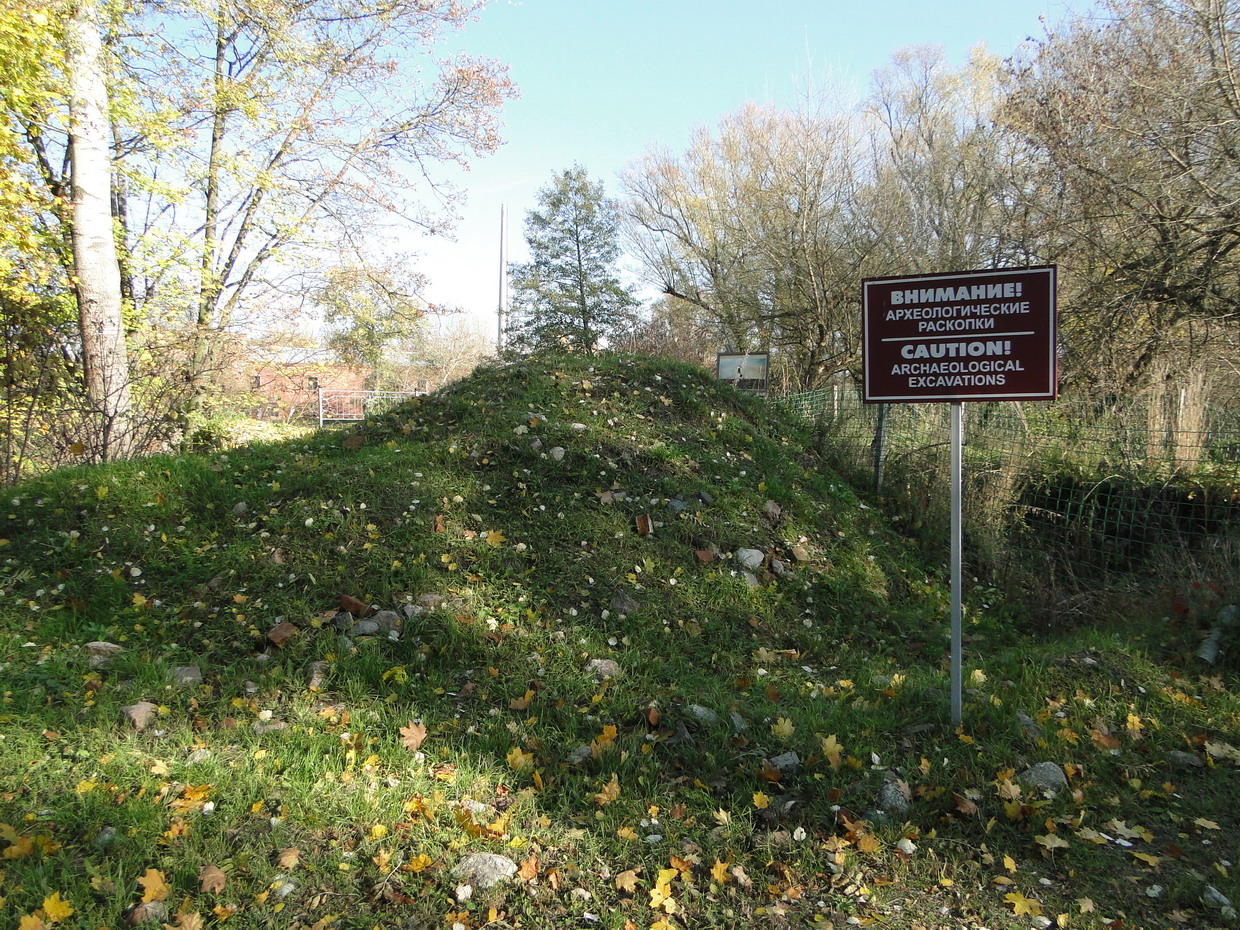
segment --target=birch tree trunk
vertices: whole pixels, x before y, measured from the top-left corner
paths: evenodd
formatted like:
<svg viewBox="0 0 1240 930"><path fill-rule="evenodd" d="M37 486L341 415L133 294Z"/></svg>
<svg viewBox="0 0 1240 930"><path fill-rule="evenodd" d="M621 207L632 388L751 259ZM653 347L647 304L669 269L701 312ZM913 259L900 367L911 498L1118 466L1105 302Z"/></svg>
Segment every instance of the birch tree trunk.
<svg viewBox="0 0 1240 930"><path fill-rule="evenodd" d="M111 165L109 148L110 120L95 0L76 0L67 30L66 61L69 89L73 208L72 243L75 284L82 341L85 384L96 430L92 452L100 461L125 455L130 444L130 386L122 313L120 280L110 204Z"/></svg>

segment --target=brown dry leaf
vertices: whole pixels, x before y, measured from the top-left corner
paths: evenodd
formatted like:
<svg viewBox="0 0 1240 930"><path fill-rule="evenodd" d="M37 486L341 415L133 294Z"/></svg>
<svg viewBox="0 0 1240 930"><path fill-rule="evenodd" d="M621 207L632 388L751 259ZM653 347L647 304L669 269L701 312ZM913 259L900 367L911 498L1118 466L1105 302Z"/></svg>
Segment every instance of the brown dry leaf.
<svg viewBox="0 0 1240 930"><path fill-rule="evenodd" d="M593 795L593 800L596 805L601 806L611 803L618 799L621 792L621 788L618 781L618 775L613 773L610 781L602 787L600 791Z"/></svg>
<svg viewBox="0 0 1240 930"><path fill-rule="evenodd" d="M634 893L637 885L639 881L637 873L640 870L634 870L630 869L622 872L616 875L614 880L615 886L618 890L630 893Z"/></svg>
<svg viewBox="0 0 1240 930"><path fill-rule="evenodd" d="M293 847L289 847L281 850L277 855L275 861L277 867L283 869L292 869L298 865L300 857L300 849Z"/></svg>
<svg viewBox="0 0 1240 930"><path fill-rule="evenodd" d="M957 811L967 816L978 815L978 807L976 803L966 797L954 792L952 796Z"/></svg>
<svg viewBox="0 0 1240 930"><path fill-rule="evenodd" d="M418 751L428 735L426 725L420 721L411 721L405 726L400 728L401 744L410 751Z"/></svg>
<svg viewBox="0 0 1240 930"><path fill-rule="evenodd" d="M144 874L136 880L143 889L143 895L141 899L143 903L160 902L166 900L171 890L167 884L165 875L159 870L149 867Z"/></svg>
<svg viewBox="0 0 1240 930"><path fill-rule="evenodd" d="M639 514L635 519L637 532L639 536L646 537L654 534L654 524L651 518L648 514Z"/></svg>
<svg viewBox="0 0 1240 930"><path fill-rule="evenodd" d="M782 777L780 770L769 761L764 758L760 763L758 775L764 780L770 782L779 782Z"/></svg>
<svg viewBox="0 0 1240 930"><path fill-rule="evenodd" d="M523 880L529 881L537 876L539 869L539 861L536 855L531 854L530 858L521 863L516 875Z"/></svg>
<svg viewBox="0 0 1240 930"><path fill-rule="evenodd" d="M535 690L527 690L522 697L510 700L510 709L524 711L528 709L536 694Z"/></svg>
<svg viewBox="0 0 1240 930"><path fill-rule="evenodd" d="M442 533L446 532L446 521L444 515L440 514L436 514L434 521L434 533Z"/></svg>
<svg viewBox="0 0 1240 930"><path fill-rule="evenodd" d="M859 851L867 854L876 852L881 848L881 844L879 840L870 833L859 835L856 841L856 846Z"/></svg>
<svg viewBox="0 0 1240 930"><path fill-rule="evenodd" d="M200 890L205 893L220 893L226 885L226 875L216 864L211 863L202 867L198 875Z"/></svg>

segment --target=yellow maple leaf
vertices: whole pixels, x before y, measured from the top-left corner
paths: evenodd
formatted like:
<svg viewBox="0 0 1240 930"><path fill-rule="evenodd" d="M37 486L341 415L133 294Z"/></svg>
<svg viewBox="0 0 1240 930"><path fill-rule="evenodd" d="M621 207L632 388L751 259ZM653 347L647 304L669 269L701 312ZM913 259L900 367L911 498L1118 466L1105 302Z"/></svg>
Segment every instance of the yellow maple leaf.
<svg viewBox="0 0 1240 930"><path fill-rule="evenodd" d="M602 786L601 790L593 795L593 800L596 805L601 806L614 802L619 796L621 792L617 774L613 773L610 781Z"/></svg>
<svg viewBox="0 0 1240 930"><path fill-rule="evenodd" d="M1011 874L1015 874L1017 870L1017 866L1015 860L1009 855L1005 855L1003 858L1003 864L1005 869Z"/></svg>
<svg viewBox="0 0 1240 930"><path fill-rule="evenodd" d="M491 530L486 532L486 541L489 546L497 548L502 546L506 539L501 530Z"/></svg>
<svg viewBox="0 0 1240 930"><path fill-rule="evenodd" d="M1005 895L1004 900L1012 906L1016 916L1027 915L1036 917L1041 915L1041 905L1037 900L1025 897L1021 892L1015 891Z"/></svg>
<svg viewBox="0 0 1240 930"><path fill-rule="evenodd" d="M761 791L753 793L753 805L759 809L766 809L769 805L769 798Z"/></svg>
<svg viewBox="0 0 1240 930"><path fill-rule="evenodd" d="M1221 828L1219 824L1211 820L1199 817L1194 820L1193 823L1200 828L1210 830L1220 830Z"/></svg>
<svg viewBox="0 0 1240 930"><path fill-rule="evenodd" d="M630 893L634 892L639 881L636 870L631 869L622 872L616 875L614 881L615 887L619 890Z"/></svg>
<svg viewBox="0 0 1240 930"><path fill-rule="evenodd" d="M426 853L421 853L413 857L402 867L405 872L416 873L422 871L431 866L433 861Z"/></svg>
<svg viewBox="0 0 1240 930"><path fill-rule="evenodd" d="M53 894L45 898L43 902L44 915L51 923L58 923L64 920L74 913L74 909L69 902L61 898L59 892L54 892Z"/></svg>
<svg viewBox="0 0 1240 930"><path fill-rule="evenodd" d="M621 838L626 840L633 841L638 839L638 834L632 827L625 825L627 826L622 826L616 830L616 835Z"/></svg>
<svg viewBox="0 0 1240 930"><path fill-rule="evenodd" d="M41 918L36 915L32 914L23 916L19 919L18 930L45 930L46 926Z"/></svg>
<svg viewBox="0 0 1240 930"><path fill-rule="evenodd" d="M1048 835L1035 836L1035 843L1050 851L1059 848L1069 848L1070 844L1061 837L1056 834L1046 834Z"/></svg>
<svg viewBox="0 0 1240 930"><path fill-rule="evenodd" d="M1145 863L1152 868L1158 868L1161 861L1161 857L1146 853L1132 851L1131 855Z"/></svg>
<svg viewBox="0 0 1240 930"><path fill-rule="evenodd" d="M166 882L166 878L161 871L149 867L145 874L137 879L138 884L142 886L144 892L141 899L143 903L156 902L166 900L170 893L170 889Z"/></svg>
<svg viewBox="0 0 1240 930"><path fill-rule="evenodd" d="M534 754L525 752L519 747L513 746L506 755L506 760L509 766L515 770L520 771L525 771L533 768L534 760Z"/></svg>
<svg viewBox="0 0 1240 930"><path fill-rule="evenodd" d="M777 737L784 740L790 739L794 732L795 727L792 721L785 717L779 717L771 726L771 732Z"/></svg>
<svg viewBox="0 0 1240 930"><path fill-rule="evenodd" d="M726 884L730 876L728 864L716 859L710 870L711 878L720 885Z"/></svg>
<svg viewBox="0 0 1240 930"><path fill-rule="evenodd" d="M1094 912L1095 908L1094 902L1088 897L1077 899L1076 903L1081 914L1085 914Z"/></svg>
<svg viewBox="0 0 1240 930"><path fill-rule="evenodd" d="M828 761L832 769L838 769L841 764L843 747L838 741L836 736L833 734L824 738L820 738L822 749L824 756Z"/></svg>

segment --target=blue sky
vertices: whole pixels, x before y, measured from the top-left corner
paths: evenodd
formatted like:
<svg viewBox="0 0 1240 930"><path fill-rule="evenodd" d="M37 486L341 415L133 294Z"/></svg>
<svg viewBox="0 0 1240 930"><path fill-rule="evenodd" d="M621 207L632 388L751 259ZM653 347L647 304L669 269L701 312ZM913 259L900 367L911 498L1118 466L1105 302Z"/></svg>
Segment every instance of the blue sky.
<svg viewBox="0 0 1240 930"><path fill-rule="evenodd" d="M625 165L657 145L682 153L695 127L711 127L749 101L793 106L806 84L829 84L863 96L873 73L900 47L918 44L942 45L953 63L964 64L971 48L982 43L993 53L1007 58L1027 37L1041 35L1040 15L1053 24L1084 3L1072 0L878 0L844 3L833 0L713 0L492 0L475 23L449 38L447 46L506 62L522 96L505 107L504 147L452 179L467 192L454 242L422 238L400 244L421 254L417 267L431 278L429 298L459 308L480 319L494 319L498 291L500 209L509 208L510 259L525 259L522 220L553 173L579 162L615 196L621 194L617 176Z"/></svg>

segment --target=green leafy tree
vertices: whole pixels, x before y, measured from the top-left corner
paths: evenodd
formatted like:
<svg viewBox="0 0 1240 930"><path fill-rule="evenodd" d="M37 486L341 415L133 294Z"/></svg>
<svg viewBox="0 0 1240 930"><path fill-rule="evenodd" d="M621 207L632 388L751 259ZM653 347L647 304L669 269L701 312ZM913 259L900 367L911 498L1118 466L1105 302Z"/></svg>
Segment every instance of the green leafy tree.
<svg viewBox="0 0 1240 930"><path fill-rule="evenodd" d="M539 192L539 207L526 214L525 235L532 261L513 267L509 345L519 350L562 347L594 354L602 341L612 337L631 322L636 300L618 278L619 236L619 213L617 204L605 197L602 181L591 181L583 167L577 166L559 173Z"/></svg>

